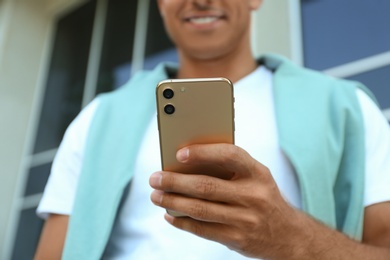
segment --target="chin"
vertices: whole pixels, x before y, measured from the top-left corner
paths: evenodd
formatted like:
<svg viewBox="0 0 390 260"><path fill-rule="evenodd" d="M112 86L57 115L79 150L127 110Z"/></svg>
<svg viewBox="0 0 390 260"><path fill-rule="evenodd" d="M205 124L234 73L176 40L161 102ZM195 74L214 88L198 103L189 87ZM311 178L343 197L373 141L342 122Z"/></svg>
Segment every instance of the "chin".
<svg viewBox="0 0 390 260"><path fill-rule="evenodd" d="M210 44L206 44L208 45L190 47L184 49L183 52L184 55L190 57L194 59L203 60L212 60L220 58L228 54L229 53L231 48L229 48L220 44L215 44L217 45L210 46Z"/></svg>

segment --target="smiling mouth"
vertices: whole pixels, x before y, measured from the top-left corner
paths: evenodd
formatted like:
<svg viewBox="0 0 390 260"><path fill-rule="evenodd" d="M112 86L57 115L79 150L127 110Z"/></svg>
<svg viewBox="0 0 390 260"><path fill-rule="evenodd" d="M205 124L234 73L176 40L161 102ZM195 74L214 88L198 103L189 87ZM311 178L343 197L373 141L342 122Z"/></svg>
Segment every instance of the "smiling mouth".
<svg viewBox="0 0 390 260"><path fill-rule="evenodd" d="M199 25L212 23L220 19L221 19L221 17L209 16L207 17L196 17L185 19L189 22L195 24L199 24Z"/></svg>

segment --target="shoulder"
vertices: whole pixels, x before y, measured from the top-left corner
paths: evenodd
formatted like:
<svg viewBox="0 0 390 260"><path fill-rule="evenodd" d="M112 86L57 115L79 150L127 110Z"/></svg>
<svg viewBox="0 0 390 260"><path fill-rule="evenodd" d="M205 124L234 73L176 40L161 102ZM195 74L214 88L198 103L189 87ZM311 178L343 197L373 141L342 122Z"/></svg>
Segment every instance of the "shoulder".
<svg viewBox="0 0 390 260"><path fill-rule="evenodd" d="M268 68L274 72L274 82L278 87L277 92L279 88L283 91L292 92L299 92L301 96L307 96L312 97L316 96L322 98L346 98L356 100L356 90L359 89L366 93L375 103L376 99L369 89L359 82L345 79L336 78L318 71L303 67L296 64L283 56L272 54L267 54L259 58L259 62L263 63Z"/></svg>
<svg viewBox="0 0 390 260"><path fill-rule="evenodd" d="M161 63L152 70L143 70L139 71L132 76L129 81L122 86L116 90L107 93L101 94L97 97L103 102L101 102L103 106L107 103L115 103L122 100L126 102L130 98L137 97L146 90L149 92L154 91L159 81L163 80L168 78L168 71L172 70L176 70L176 64Z"/></svg>
<svg viewBox="0 0 390 260"><path fill-rule="evenodd" d="M133 117L136 114L142 114L144 110L147 110L154 107L155 91L158 82L167 78L167 70L171 68L172 65L162 63L154 69L150 71L141 71L132 76L132 78L124 85L118 89L111 92L101 94L96 97L98 105L91 124L91 128L99 135L101 131L105 131L108 129L118 128L126 126L130 128L136 122Z"/></svg>

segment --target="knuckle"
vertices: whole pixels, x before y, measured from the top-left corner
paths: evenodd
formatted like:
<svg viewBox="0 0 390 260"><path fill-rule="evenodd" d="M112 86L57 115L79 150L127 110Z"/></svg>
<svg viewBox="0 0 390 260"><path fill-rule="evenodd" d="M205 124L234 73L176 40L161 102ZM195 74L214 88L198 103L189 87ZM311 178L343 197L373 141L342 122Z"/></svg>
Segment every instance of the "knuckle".
<svg viewBox="0 0 390 260"><path fill-rule="evenodd" d="M240 165L243 164L244 161L247 161L246 157L247 158L249 154L246 151L239 147L234 145L228 145L230 146L226 146L225 149L222 150L221 157L222 162L221 160L222 165L225 164L235 164L239 163Z"/></svg>
<svg viewBox="0 0 390 260"><path fill-rule="evenodd" d="M239 195L239 200L244 206L251 207L251 205L257 205L262 203L264 198L263 195L264 191L257 187L252 187L254 186L250 183L242 186L240 190L240 191L236 193Z"/></svg>
<svg viewBox="0 0 390 260"><path fill-rule="evenodd" d="M266 166L265 165L261 165L261 170L260 168L261 174L262 178L263 176L263 181L271 182L273 179L270 169Z"/></svg>
<svg viewBox="0 0 390 260"><path fill-rule="evenodd" d="M212 179L206 178L201 178L196 184L196 190L201 193L200 194L209 196L213 194L217 191L218 186Z"/></svg>
<svg viewBox="0 0 390 260"><path fill-rule="evenodd" d="M161 200L160 205L167 208L171 208L173 203L172 200L172 196L170 194L164 193L161 198Z"/></svg>
<svg viewBox="0 0 390 260"><path fill-rule="evenodd" d="M172 191L172 190L175 186L175 179L174 174L170 173L165 173L161 181L161 186L167 191Z"/></svg>
<svg viewBox="0 0 390 260"><path fill-rule="evenodd" d="M231 239L230 243L229 243L232 248L233 249L237 251L244 251L242 250L246 247L245 244L246 239L244 237L241 232L237 231L239 232L234 232L230 235L230 239Z"/></svg>
<svg viewBox="0 0 390 260"><path fill-rule="evenodd" d="M230 145L225 148L227 149L224 149L225 157L228 161L229 160L235 159L240 157L242 152L240 148L239 147L232 145Z"/></svg>
<svg viewBox="0 0 390 260"><path fill-rule="evenodd" d="M242 230L246 230L249 231L253 230L257 227L258 219L256 216L250 215L249 214L247 215L242 217L241 222L242 220Z"/></svg>
<svg viewBox="0 0 390 260"><path fill-rule="evenodd" d="M196 235L200 237L204 237L205 236L205 232L203 227L201 227L203 226L199 224L195 224L194 226L193 224L192 230L193 228L192 232Z"/></svg>
<svg viewBox="0 0 390 260"><path fill-rule="evenodd" d="M200 219L206 219L204 218L208 215L208 211L207 209L202 203L198 202L194 202L189 211L189 215L193 217L193 218Z"/></svg>
<svg viewBox="0 0 390 260"><path fill-rule="evenodd" d="M240 253L247 254L251 252L253 247L252 242L247 236L239 232L238 231L232 242L232 247L234 247L234 250Z"/></svg>

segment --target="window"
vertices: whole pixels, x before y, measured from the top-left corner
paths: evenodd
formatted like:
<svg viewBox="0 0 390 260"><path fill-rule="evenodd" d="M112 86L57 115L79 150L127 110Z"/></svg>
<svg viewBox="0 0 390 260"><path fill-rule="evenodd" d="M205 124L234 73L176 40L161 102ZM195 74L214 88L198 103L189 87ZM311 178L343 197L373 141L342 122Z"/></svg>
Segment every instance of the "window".
<svg viewBox="0 0 390 260"><path fill-rule="evenodd" d="M302 19L303 35L304 55L305 66L319 70L326 69L384 52L390 51L390 33L388 27L390 23L390 16L387 14L390 9L390 1L386 0L363 1L347 0L340 1L336 0L302 0Z"/></svg>
<svg viewBox="0 0 390 260"><path fill-rule="evenodd" d="M125 83L137 69L151 68L161 61L177 61L177 56L172 44L165 33L157 7L156 1L144 0L92 0L58 18L47 76L45 89L37 131L34 148L31 155L31 162L26 170L27 180L19 211L19 220L12 252L12 259L32 259L34 254L43 223L35 214L36 209L48 178L52 161L66 129L70 123L85 105L91 101L97 94L114 90ZM135 52L139 57L134 57Z"/></svg>

